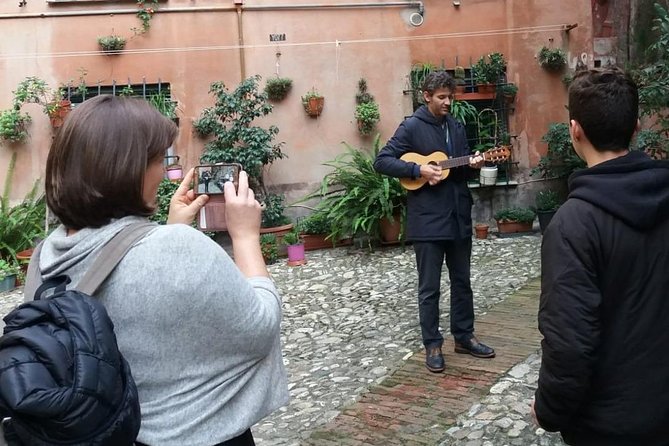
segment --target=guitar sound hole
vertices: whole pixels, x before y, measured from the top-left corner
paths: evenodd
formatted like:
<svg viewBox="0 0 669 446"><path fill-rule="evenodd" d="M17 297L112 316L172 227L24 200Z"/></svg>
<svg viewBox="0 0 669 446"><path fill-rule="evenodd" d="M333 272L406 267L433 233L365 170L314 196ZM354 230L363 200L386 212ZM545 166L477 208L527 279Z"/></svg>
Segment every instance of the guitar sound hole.
<svg viewBox="0 0 669 446"><path fill-rule="evenodd" d="M438 164L434 161L431 161L427 164L436 166Z"/></svg>

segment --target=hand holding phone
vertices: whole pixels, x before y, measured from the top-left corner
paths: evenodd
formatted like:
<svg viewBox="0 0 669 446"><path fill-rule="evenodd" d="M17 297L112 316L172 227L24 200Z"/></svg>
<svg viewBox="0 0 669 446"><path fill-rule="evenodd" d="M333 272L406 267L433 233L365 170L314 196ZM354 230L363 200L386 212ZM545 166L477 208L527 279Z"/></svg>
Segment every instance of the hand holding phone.
<svg viewBox="0 0 669 446"><path fill-rule="evenodd" d="M215 164L195 166L194 187L195 196L204 195L209 195L209 200L199 212L197 227L202 230L213 231L223 231L227 230L225 211L225 205L224 186L227 182L231 182L237 190L239 183L239 174L241 171L241 165L237 163L219 163Z"/></svg>

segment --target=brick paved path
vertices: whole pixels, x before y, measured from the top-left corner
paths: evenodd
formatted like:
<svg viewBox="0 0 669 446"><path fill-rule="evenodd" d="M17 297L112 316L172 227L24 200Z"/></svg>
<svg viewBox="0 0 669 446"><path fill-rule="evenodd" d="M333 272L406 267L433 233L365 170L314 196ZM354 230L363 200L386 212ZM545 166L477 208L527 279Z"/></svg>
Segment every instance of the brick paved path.
<svg viewBox="0 0 669 446"><path fill-rule="evenodd" d="M537 329L537 314L540 289L539 279L535 279L476 320L476 333L479 339L495 348L498 357L491 359L481 359L454 353L451 338L446 340L443 347L447 368L443 374L433 374L424 367L424 351L416 352L391 376L378 385L373 387L354 404L344 409L342 413L325 426L313 432L304 444L315 446L410 445L434 445L444 438L446 430L455 423L455 417L487 394L490 387L508 370L516 364L524 360L540 347L540 335Z"/></svg>

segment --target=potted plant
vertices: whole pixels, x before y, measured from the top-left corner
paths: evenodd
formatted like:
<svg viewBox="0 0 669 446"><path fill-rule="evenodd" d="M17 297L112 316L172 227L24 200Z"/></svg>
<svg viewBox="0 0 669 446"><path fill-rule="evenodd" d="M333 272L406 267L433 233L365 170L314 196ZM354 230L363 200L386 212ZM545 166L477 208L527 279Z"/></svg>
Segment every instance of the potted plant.
<svg viewBox="0 0 669 446"><path fill-rule="evenodd" d="M332 230L332 224L328 217L326 210L319 206L316 210L309 215L299 220L297 226L305 246L305 250L307 251L345 245L351 243L350 239L339 240L331 239L328 237Z"/></svg>
<svg viewBox="0 0 669 446"><path fill-rule="evenodd" d="M535 201L536 207L541 233L543 234L550 221L560 205L559 197L557 192L550 189L540 191L536 194Z"/></svg>
<svg viewBox="0 0 669 446"><path fill-rule="evenodd" d="M356 106L355 115L359 132L363 135L367 135L371 134L380 118L379 107L374 98L368 91L367 83L365 79L361 78L358 83L358 90L356 94Z"/></svg>
<svg viewBox="0 0 669 446"><path fill-rule="evenodd" d="M45 234L46 205L44 197L38 194L38 180L34 183L33 187L18 205L10 206L9 199L17 154L15 151L11 156L5 180L4 188L0 201L0 257L14 263L18 261L16 257L18 253L34 246L35 240L42 238Z"/></svg>
<svg viewBox="0 0 669 446"><path fill-rule="evenodd" d="M7 260L0 258L0 292L8 291L12 289L16 286L16 278L19 272L19 267L15 263L7 261Z"/></svg>
<svg viewBox="0 0 669 446"><path fill-rule="evenodd" d="M268 96L269 100L278 102L284 99L292 88L293 81L290 78L274 77L268 79L265 86L264 91L267 96Z"/></svg>
<svg viewBox="0 0 669 446"><path fill-rule="evenodd" d="M282 243L286 246L288 259L287 263L290 266L298 266L306 264L305 253L305 247L297 228L292 228L294 229L285 234L282 239Z"/></svg>
<svg viewBox="0 0 669 446"><path fill-rule="evenodd" d="M566 54L562 49L556 48L550 48L544 45L540 50L537 56L538 61L542 68L549 72L558 73L562 71L567 66Z"/></svg>
<svg viewBox="0 0 669 446"><path fill-rule="evenodd" d="M346 152L325 164L334 170L325 176L318 190L306 196L303 201L311 199L320 199L319 209L325 212L331 224L330 238L336 240L361 234L373 239L381 238L381 242L396 243L402 239L406 214L406 191L400 184L399 180L377 173L372 166L380 147L380 138L378 134L374 140L372 150L356 149L345 143ZM381 234L382 220L394 223L395 233Z"/></svg>
<svg viewBox="0 0 669 446"><path fill-rule="evenodd" d="M509 104L514 102L517 94L518 88L514 83L508 83L502 85L498 87L498 92L504 99Z"/></svg>
<svg viewBox="0 0 669 446"><path fill-rule="evenodd" d="M284 214L285 208L284 202L285 200L284 195L269 193L261 200L264 207L262 211L260 233L274 233L279 239L286 233L292 229L294 225L293 225L288 217Z"/></svg>
<svg viewBox="0 0 669 446"><path fill-rule="evenodd" d="M275 263L278 257L277 240L276 235L271 233L261 234L260 241L261 251L266 264L269 265Z"/></svg>
<svg viewBox="0 0 669 446"><path fill-rule="evenodd" d="M547 154L541 157L537 166L531 170L531 175L539 175L543 178L556 178L567 177L573 172L586 166L585 162L576 154L573 148L569 131L569 126L565 123L551 123L547 132L542 138L543 142L547 143Z"/></svg>
<svg viewBox="0 0 669 446"><path fill-rule="evenodd" d="M496 52L487 55L481 56L474 66L474 71L479 93L494 93L496 90L496 85L499 81L499 78L506 72L506 61L501 53Z"/></svg>
<svg viewBox="0 0 669 446"><path fill-rule="evenodd" d="M375 102L366 102L356 106L355 117L357 121L357 125L359 132L363 135L368 135L372 133L376 125L380 119L380 114L378 104Z"/></svg>
<svg viewBox="0 0 669 446"><path fill-rule="evenodd" d="M324 105L324 97L313 88L301 98L303 106L307 114L311 117L318 117L322 112Z"/></svg>
<svg viewBox="0 0 669 446"><path fill-rule="evenodd" d="M529 208L515 207L501 209L494 216L497 223L498 230L500 234L523 232L531 232L533 222L536 216L535 211Z"/></svg>
<svg viewBox="0 0 669 446"><path fill-rule="evenodd" d="M72 104L70 100L66 98L65 92L63 88L59 88L55 93L52 101L46 104L46 112L50 119L50 123L54 129L62 126L65 118L68 115L72 108Z"/></svg>
<svg viewBox="0 0 669 446"><path fill-rule="evenodd" d="M265 206L263 213L263 229L282 220L281 226L288 220L283 216L283 197L271 195L265 186L264 175L266 168L276 160L286 157L281 149L283 142L277 143L273 141L280 129L271 124L267 129L254 124L258 118L269 115L274 107L268 102L266 95L259 91L258 84L261 76L254 76L244 80L232 91L228 90L223 82L214 82L209 90L215 97L215 106L204 109L193 125L201 135L214 134L213 139L206 143L200 160L202 164L227 163L239 163L248 174L250 186L258 198Z"/></svg>
<svg viewBox="0 0 669 446"><path fill-rule="evenodd" d="M125 47L126 43L126 39L121 36L113 34L102 36L97 38L97 41L102 51L108 54L119 54Z"/></svg>
<svg viewBox="0 0 669 446"><path fill-rule="evenodd" d="M465 93L465 68L459 65L454 67L454 78L456 82L456 89L455 93L458 94Z"/></svg>

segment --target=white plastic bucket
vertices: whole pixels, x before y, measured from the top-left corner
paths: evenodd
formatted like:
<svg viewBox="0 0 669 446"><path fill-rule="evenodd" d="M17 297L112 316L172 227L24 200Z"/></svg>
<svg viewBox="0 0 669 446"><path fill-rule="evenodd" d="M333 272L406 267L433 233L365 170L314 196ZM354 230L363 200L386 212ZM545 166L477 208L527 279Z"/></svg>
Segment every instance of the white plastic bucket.
<svg viewBox="0 0 669 446"><path fill-rule="evenodd" d="M492 167L482 167L480 170L480 184L488 186L496 184L496 180L498 173L498 166Z"/></svg>

